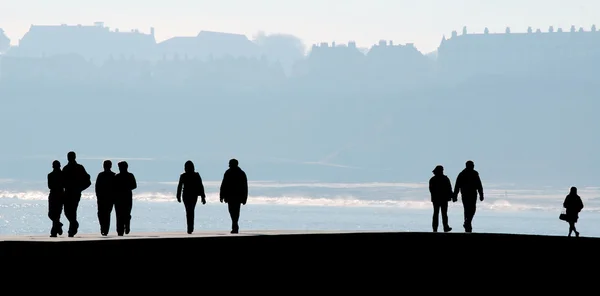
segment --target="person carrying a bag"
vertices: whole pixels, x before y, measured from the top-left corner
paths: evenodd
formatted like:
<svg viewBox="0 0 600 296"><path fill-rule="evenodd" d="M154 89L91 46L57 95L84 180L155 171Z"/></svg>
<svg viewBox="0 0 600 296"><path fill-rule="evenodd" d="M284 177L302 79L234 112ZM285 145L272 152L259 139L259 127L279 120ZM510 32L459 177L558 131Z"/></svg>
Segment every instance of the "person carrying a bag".
<svg viewBox="0 0 600 296"><path fill-rule="evenodd" d="M577 187L571 187L570 192L566 197L563 203L563 207L565 208L565 214L560 217L563 221L564 220L569 223L569 231L568 236L571 237L573 231L577 237L579 237L579 233L576 229L575 225L578 221L578 215L584 207L582 200L577 193Z"/></svg>

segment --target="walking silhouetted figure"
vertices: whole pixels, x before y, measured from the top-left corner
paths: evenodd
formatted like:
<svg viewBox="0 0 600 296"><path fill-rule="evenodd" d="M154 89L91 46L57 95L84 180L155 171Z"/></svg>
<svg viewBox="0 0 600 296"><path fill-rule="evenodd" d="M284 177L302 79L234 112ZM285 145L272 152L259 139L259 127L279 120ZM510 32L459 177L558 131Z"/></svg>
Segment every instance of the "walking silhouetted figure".
<svg viewBox="0 0 600 296"><path fill-rule="evenodd" d="M237 159L231 159L229 162L229 168L225 173L220 188L220 203L224 202L228 204L228 208L232 222L232 229L231 234L240 232L238 223L240 215L241 206L246 204L248 196L248 188L247 177L244 171L239 166Z"/></svg>
<svg viewBox="0 0 600 296"><path fill-rule="evenodd" d="M206 204L204 186L200 175L195 169L193 162L189 160L184 164L184 172L180 176L178 184L176 198L179 203L183 199L186 214L187 230L187 234L192 234L194 230L195 208L200 195L202 204Z"/></svg>
<svg viewBox="0 0 600 296"><path fill-rule="evenodd" d="M464 212L464 222L463 226L466 232L472 232L472 221L476 212L477 194L479 194L480 201L484 201L484 197L482 183L478 172L474 168L474 162L470 160L466 162L466 168L458 174L456 181L454 191L453 201L456 202L459 191L461 193Z"/></svg>
<svg viewBox="0 0 600 296"><path fill-rule="evenodd" d="M448 232L452 230L448 223L448 218L447 214L448 206L448 202L452 200L453 194L451 182L449 178L445 175L443 166L439 165L433 170L434 176L429 181L429 189L433 206L433 219L432 224L433 232L437 232L438 228L440 210L442 215L442 220L444 232Z"/></svg>
<svg viewBox="0 0 600 296"><path fill-rule="evenodd" d="M62 213L63 208L64 196L64 185L63 174L61 170L61 165L58 160L54 160L52 164L53 170L48 174L47 179L48 187L50 191L48 198L48 217L52 222L52 226L50 234L50 237L57 237L57 235L62 235L63 233L62 227L63 225L60 221L60 217Z"/></svg>
<svg viewBox="0 0 600 296"><path fill-rule="evenodd" d="M578 216L581 211L584 207L583 203L580 197L577 193L577 187L571 187L570 192L566 197L563 203L563 206L566 210L566 220L569 225L569 231L568 236L570 237L572 234L572 232L575 232L576 237L579 237L579 233L576 229L575 225L578 221Z"/></svg>
<svg viewBox="0 0 600 296"><path fill-rule="evenodd" d="M97 214L100 226L100 231L102 236L107 236L110 226L111 215L115 201L115 178L116 174L112 170L112 162L109 160L104 160L103 165L104 171L100 172L97 177L95 184L95 191L97 199L97 205L98 209Z"/></svg>
<svg viewBox="0 0 600 296"><path fill-rule="evenodd" d="M115 206L117 229L118 236L122 236L130 233L130 228L131 214L133 202L132 200L133 194L133 190L137 188L137 183L133 174L128 171L128 164L124 161L118 162L119 173L115 175Z"/></svg>
<svg viewBox="0 0 600 296"><path fill-rule="evenodd" d="M81 198L82 192L91 186L91 176L88 174L83 165L76 162L76 156L75 152L71 151L67 154L68 163L63 168L64 185L65 189L64 196L64 213L69 222L68 236L72 237L77 233L79 226L77 219L77 212L79 203Z"/></svg>

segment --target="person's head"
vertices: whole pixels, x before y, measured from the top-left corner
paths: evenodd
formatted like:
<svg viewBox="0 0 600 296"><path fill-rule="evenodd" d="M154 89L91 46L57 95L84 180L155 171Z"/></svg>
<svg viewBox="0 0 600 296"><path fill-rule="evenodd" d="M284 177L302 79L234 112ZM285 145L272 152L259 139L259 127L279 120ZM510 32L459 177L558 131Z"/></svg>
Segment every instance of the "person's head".
<svg viewBox="0 0 600 296"><path fill-rule="evenodd" d="M234 159L230 159L229 163L229 167L231 168L235 168L238 167L239 164L238 160Z"/></svg>
<svg viewBox="0 0 600 296"><path fill-rule="evenodd" d="M466 162L466 168L470 170L473 170L475 166L473 161L470 160Z"/></svg>
<svg viewBox="0 0 600 296"><path fill-rule="evenodd" d="M570 194L575 195L577 195L577 188L575 187L571 187L570 190Z"/></svg>
<svg viewBox="0 0 600 296"><path fill-rule="evenodd" d="M52 168L56 170L60 169L61 168L61 164L58 160L54 160L52 163Z"/></svg>
<svg viewBox="0 0 600 296"><path fill-rule="evenodd" d="M67 153L67 160L70 162L74 162L76 159L76 153L73 151L71 151Z"/></svg>
<svg viewBox="0 0 600 296"><path fill-rule="evenodd" d="M112 167L112 161L110 160L105 160L103 163L103 167L105 171L109 171Z"/></svg>
<svg viewBox="0 0 600 296"><path fill-rule="evenodd" d="M195 169L193 162L191 160L187 160L184 165L184 169L186 173L192 173L196 170Z"/></svg>
<svg viewBox="0 0 600 296"><path fill-rule="evenodd" d="M119 171L122 172L127 172L128 168L128 163L125 161L120 161L118 164Z"/></svg>
<svg viewBox="0 0 600 296"><path fill-rule="evenodd" d="M432 172L435 174L433 175L443 175L443 173L444 169L442 165L437 165Z"/></svg>

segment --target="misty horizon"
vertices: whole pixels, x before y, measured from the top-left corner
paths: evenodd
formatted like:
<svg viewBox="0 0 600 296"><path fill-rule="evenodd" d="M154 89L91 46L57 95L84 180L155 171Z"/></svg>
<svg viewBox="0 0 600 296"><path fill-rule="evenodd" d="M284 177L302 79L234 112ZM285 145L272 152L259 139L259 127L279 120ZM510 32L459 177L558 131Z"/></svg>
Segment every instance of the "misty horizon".
<svg viewBox="0 0 600 296"><path fill-rule="evenodd" d="M178 36L195 36L200 30L243 34L250 38L258 32L264 32L268 35L277 34L288 34L299 38L307 45L329 42L344 43L354 40L360 48L367 47L381 40L392 40L399 44L413 43L423 53L433 52L444 35L448 37L453 30L460 30L464 25L472 32L483 32L486 27L492 32L503 32L508 26L515 32L523 32L530 26L535 30L539 28L543 31L550 26L566 30L573 25L578 29L582 27L588 29L600 19L600 3L590 0L575 0L566 2L559 0L531 0L527 1L507 0L500 3L493 0L458 0L454 1L432 0L416 1L404 0L329 0L325 2L312 0L290 0L283 3L271 0L228 0L217 2L202 0L174 0L170 2L130 0L126 1L108 0L98 1L90 0L84 1L58 0L49 2L44 0L23 0L19 1L5 1L0 4L0 26L16 45L32 25L89 24L100 21L113 28L119 28L123 31L139 30L148 33L150 27L156 27L156 37L159 42Z"/></svg>
<svg viewBox="0 0 600 296"><path fill-rule="evenodd" d="M463 34L505 34L510 33L514 34L547 33L597 32L596 24L592 23L585 26L570 25L566 27L561 27L550 25L544 28L528 26L523 28L511 28L509 25L501 29L491 30L487 27L474 31L468 30L468 26L463 26L460 30L456 28L451 30L448 34L441 34L437 40L443 40L458 35L458 31L463 31ZM304 49L304 55L309 55L311 46L317 46L325 44L331 44L341 46L346 46L351 43L356 45L365 55L368 52L369 48L382 42L391 43L395 43L393 38L387 38L383 36L376 41L378 42L358 44L353 37L341 42L322 40L309 44L300 36L285 32L266 33L264 30L257 31L249 36L246 34L238 32L230 32L199 29L199 33L206 32L210 32L243 36L253 42L260 42L260 39L269 36L276 36L295 39L301 42ZM49 24L31 24L29 30L22 35L17 39L12 39L8 37L5 30L0 26L0 36L4 33L11 47L18 47L22 38L26 36L33 27L55 27L59 26L70 27L82 27L101 26L113 33L132 33L149 35L155 38L155 43L158 44L180 37L196 37L198 34L188 35L177 35L166 38L156 38L156 27L152 26L145 30L136 29L124 30L107 26L101 21L96 21L84 24L71 24L67 23ZM423 55L433 55L437 53L438 47L421 50L413 41L405 40L406 42L398 44L415 46Z"/></svg>
<svg viewBox="0 0 600 296"><path fill-rule="evenodd" d="M592 168L600 162L594 148L600 146L600 138L596 133L599 90L595 87L600 61L600 35L590 18L573 19L590 24L586 28L573 25L549 25L544 28L511 25L465 26L435 38L438 46L435 55L424 54L416 47L423 39L410 40L411 30L397 43L393 38L381 40L366 48L356 42L323 42L309 47L297 34L258 34L251 40L248 35L227 33L233 31L208 29L158 42L154 32L116 31L99 22L90 26L33 26L17 46L7 48L0 58L0 100L4 114L0 117L5 145L0 146L0 178L35 180L46 174L52 159L63 159L67 151L75 150L85 165L99 169L102 157L127 158L142 181L168 180L179 173L184 160L193 159L209 180L219 179L228 159L235 157L254 180L341 182L421 182L435 165L442 164L453 174L463 169L465 160L473 159L484 180L530 184L594 184L596 178Z"/></svg>

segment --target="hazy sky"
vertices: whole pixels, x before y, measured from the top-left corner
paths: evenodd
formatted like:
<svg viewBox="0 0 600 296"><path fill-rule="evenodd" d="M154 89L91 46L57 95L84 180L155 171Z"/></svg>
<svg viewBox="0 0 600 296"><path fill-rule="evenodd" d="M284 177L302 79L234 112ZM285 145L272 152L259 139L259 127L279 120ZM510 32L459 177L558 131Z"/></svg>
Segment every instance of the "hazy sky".
<svg viewBox="0 0 600 296"><path fill-rule="evenodd" d="M176 36L196 35L200 30L208 30L246 34L250 39L258 30L270 33L289 33L302 38L308 46L314 43L335 41L341 44L353 39L362 47L368 47L381 39L390 40L401 44L412 42L424 53L435 50L444 34L449 36L452 30L461 31L465 24L470 31L482 32L486 26L493 32L503 32L506 26L510 26L513 32L526 31L528 26L545 31L551 25L567 29L572 25L588 29L597 22L600 27L600 0L0 0L0 25L15 45L26 32L31 24L76 24L91 25L96 21L104 21L106 26L123 30L138 29L143 32L149 32L149 27L155 27L158 42Z"/></svg>

